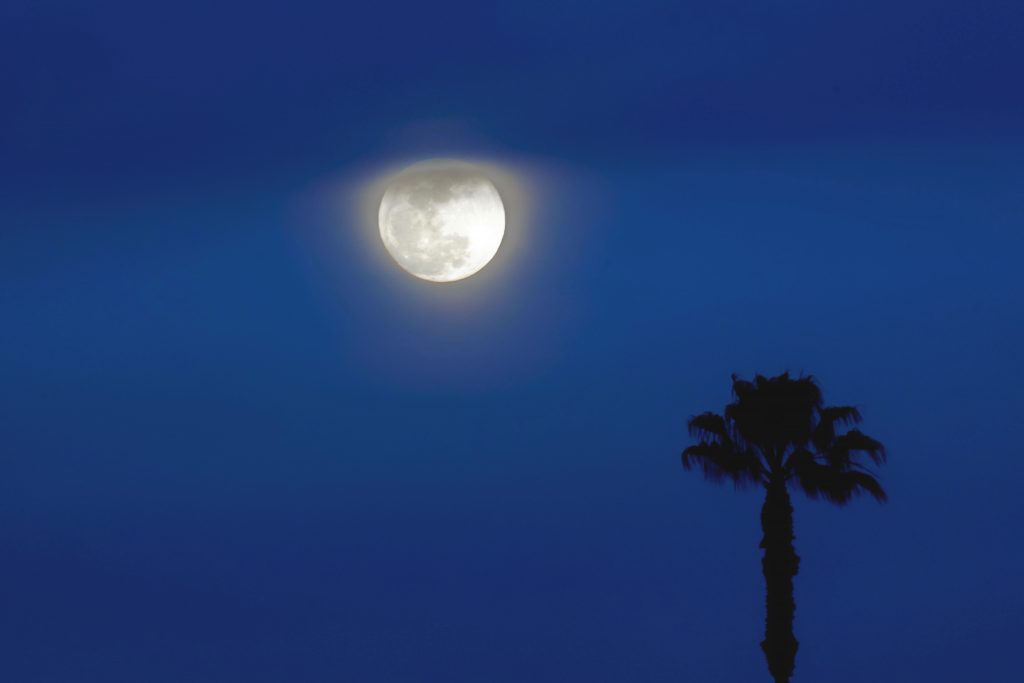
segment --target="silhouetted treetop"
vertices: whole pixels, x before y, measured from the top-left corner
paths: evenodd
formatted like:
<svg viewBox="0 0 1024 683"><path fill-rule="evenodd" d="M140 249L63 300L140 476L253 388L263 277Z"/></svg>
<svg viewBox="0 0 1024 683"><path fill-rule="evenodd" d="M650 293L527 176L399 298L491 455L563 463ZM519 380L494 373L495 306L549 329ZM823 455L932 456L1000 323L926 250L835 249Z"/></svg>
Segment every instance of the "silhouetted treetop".
<svg viewBox="0 0 1024 683"><path fill-rule="evenodd" d="M692 417L688 423L690 435L699 441L683 450L682 463L686 469L699 468L708 479L714 481L731 481L738 486L754 484L767 485L774 477L792 481L811 498L822 498L842 505L858 494L866 493L883 502L887 496L868 464L879 465L885 461L885 450L881 443L852 426L861 422L860 412L853 406L825 407L819 386L812 376L791 378L787 372L775 377L756 376L753 382L732 376L734 401L727 405L723 415L708 412Z"/></svg>

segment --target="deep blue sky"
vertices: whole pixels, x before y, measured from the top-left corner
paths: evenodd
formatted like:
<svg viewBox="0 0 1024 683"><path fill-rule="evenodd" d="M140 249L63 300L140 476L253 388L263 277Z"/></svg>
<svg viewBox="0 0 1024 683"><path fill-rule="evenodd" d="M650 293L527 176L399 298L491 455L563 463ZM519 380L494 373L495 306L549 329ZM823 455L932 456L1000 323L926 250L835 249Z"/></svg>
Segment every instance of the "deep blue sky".
<svg viewBox="0 0 1024 683"><path fill-rule="evenodd" d="M687 3L497 2L421 3L70 3L13 1L0 14L0 679L19 683L604 682L764 680L758 494L711 486L678 466L687 416L728 402L730 373L804 371L819 377L830 402L860 405L867 430L889 445L888 505L862 501L842 510L797 498L799 681L997 681L1019 676L1024 573L1020 381L1024 378L1024 224L1024 5L1016 2ZM388 264L346 201L374 169L435 154L480 159L504 167L530 189L531 208L493 265L461 284L440 287L413 280Z"/></svg>

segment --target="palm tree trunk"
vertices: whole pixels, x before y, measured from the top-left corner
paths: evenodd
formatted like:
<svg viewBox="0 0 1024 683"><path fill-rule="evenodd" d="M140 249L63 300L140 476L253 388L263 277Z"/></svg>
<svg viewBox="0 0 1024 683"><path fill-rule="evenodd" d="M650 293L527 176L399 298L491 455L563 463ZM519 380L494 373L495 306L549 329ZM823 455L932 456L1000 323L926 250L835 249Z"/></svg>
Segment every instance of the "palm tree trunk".
<svg viewBox="0 0 1024 683"><path fill-rule="evenodd" d="M792 515L793 510L783 477L774 477L768 483L766 496L761 515L763 538L760 546L764 551L762 564L766 585L766 619L765 638L761 645L766 656L770 673L776 683L788 683L793 672L798 644L793 632L795 605L793 594L793 577L797 574L799 559L795 552Z"/></svg>

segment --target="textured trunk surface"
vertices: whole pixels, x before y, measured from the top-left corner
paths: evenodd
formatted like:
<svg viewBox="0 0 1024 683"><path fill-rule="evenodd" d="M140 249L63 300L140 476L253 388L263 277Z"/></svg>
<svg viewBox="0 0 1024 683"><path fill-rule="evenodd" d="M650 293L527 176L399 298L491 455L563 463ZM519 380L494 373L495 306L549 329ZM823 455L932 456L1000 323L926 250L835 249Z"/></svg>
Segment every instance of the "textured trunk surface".
<svg viewBox="0 0 1024 683"><path fill-rule="evenodd" d="M776 683L788 683L793 673L798 643L793 632L795 605L793 594L793 578L798 571L799 557L795 554L792 515L793 511L784 478L769 483L761 515L763 535L761 546L764 552L762 564L766 585L766 615L765 638L761 645L766 656L770 673Z"/></svg>

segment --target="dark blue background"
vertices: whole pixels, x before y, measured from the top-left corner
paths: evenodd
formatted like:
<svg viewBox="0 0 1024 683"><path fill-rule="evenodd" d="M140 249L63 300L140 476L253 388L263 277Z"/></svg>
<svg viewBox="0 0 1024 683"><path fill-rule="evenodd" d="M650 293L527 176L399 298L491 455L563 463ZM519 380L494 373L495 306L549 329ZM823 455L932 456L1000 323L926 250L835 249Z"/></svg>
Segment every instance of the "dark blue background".
<svg viewBox="0 0 1024 683"><path fill-rule="evenodd" d="M758 494L714 487L678 467L686 416L727 403L730 373L813 372L831 402L861 405L869 432L889 445L888 506L861 501L844 510L797 499L799 681L996 681L1016 678L1024 613L1021 480L1024 204L1024 5L1018 2L557 3L166 3L7 2L0 14L0 679L15 682L378 682L763 681ZM494 264L466 282L440 287L413 280L388 263L353 211L335 211L376 168L431 155L463 156L502 166L528 186L532 208Z"/></svg>

